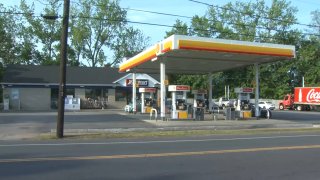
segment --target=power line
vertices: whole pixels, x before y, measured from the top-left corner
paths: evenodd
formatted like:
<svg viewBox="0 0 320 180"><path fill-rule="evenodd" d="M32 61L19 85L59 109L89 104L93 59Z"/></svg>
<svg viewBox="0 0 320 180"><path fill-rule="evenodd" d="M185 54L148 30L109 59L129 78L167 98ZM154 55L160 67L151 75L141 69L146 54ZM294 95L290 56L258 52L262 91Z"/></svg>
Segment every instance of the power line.
<svg viewBox="0 0 320 180"><path fill-rule="evenodd" d="M145 25L162 27L173 28L182 28L172 25L161 24L155 23L151 23L135 21L114 19L106 19L92 17L78 16L72 16L72 18L76 18L93 19L102 21L103 20L113 21L120 22L135 24ZM223 34L236 35L247 36L257 38L267 38L269 39L274 37L272 36L266 36L264 37L258 36L251 34L247 34L231 32L220 32L212 30L195 28L188 27L187 29L190 30L199 31L203 31L211 33L218 33ZM21 15L25 14L30 15L34 17L41 17L45 19L54 19L61 18L61 16L53 15L43 15L37 16L33 14L35 13L11 13L13 14L17 14ZM223 23L234 25L242 25L251 27L253 26L242 24L238 24L225 22ZM304 35L320 36L320 35L308 33L300 33ZM270 29L271 30L279 32L283 32L287 33L291 31L282 31L278 30ZM255 28L261 29L265 29L267 28L257 26Z"/></svg>
<svg viewBox="0 0 320 180"><path fill-rule="evenodd" d="M29 13L19 12L5 11L0 11L0 14L4 14L15 15L28 15L32 16L35 14L33 13Z"/></svg>
<svg viewBox="0 0 320 180"><path fill-rule="evenodd" d="M269 30L274 31L281 32L285 32L283 31L282 31L274 29L268 29L264 27L258 26L249 25L241 23L236 23L224 22L217 20L212 20L208 19L208 21L214 22L218 22L223 23L230 25L239 25L253 28ZM126 8L124 9L136 11L149 13L154 14L166 15L168 16L181 17L191 19L193 19L193 17L189 16L178 15L174 14L166 13L151 11L142 10L136 9Z"/></svg>
<svg viewBox="0 0 320 180"><path fill-rule="evenodd" d="M176 26L172 25L161 24L153 23L142 22L126 20L125 20L104 19L91 17L87 17L81 16L83 17L71 16L74 18L83 18L100 20L104 20L115 21L134 24L139 24L144 25L155 26L173 28L181 28ZM204 31L212 33L216 33L225 34L223 33L229 34L254 37L255 38L263 38L260 36L258 36L250 34L245 34L230 32L218 32L213 30L203 29L196 29L188 27L188 30L203 31ZM137 9L125 8L121 8L124 9L143 12L156 14L170 16L187 18L191 19L194 17L180 15L174 14L166 13L151 11ZM216 22L225 23L225 24L234 25L240 25L253 28L269 30L279 32L283 32L288 33L292 31L284 31L273 29L268 29L264 27L247 25L247 24L236 23L224 22L216 20ZM24 15L24 14L33 16L34 17L42 17L42 18L46 17L46 15L36 16L32 13L12 12L0 12L1 13L7 13L11 14ZM316 34L306 33L300 33L304 35L320 36L320 35ZM55 15L51 17L57 18L61 18L61 16L60 16ZM272 38L272 36L268 37L262 37L265 38ZM193 1L195 0L191 0L189 1ZM210 20L208 21L212 21L214 20ZM207 3L203 3L206 4L207 6ZM44 18L47 19L49 18Z"/></svg>
<svg viewBox="0 0 320 180"><path fill-rule="evenodd" d="M185 18L192 19L193 17L181 15L174 14L168 13L159 12L144 10L139 9L125 8L121 8L124 9L134 11L149 13L161 15L163 15L175 17ZM269 29L264 27L258 26L253 26L245 24L238 23L234 23L218 21L216 19L216 22L224 23L230 25L239 25L253 28L269 30L274 31L281 32L285 32L283 31L274 29ZM242 12L234 10L235 9L221 7L212 5L210 4L199 1L193 0L189 0L189 1L205 5L215 7L222 9L236 11L234 12L242 13ZM312 27L316 27L318 26L312 25L308 25L307 26ZM76 1L72 1L70 2L77 3L79 6L80 4ZM93 5L96 6L102 6L100 5ZM60 0L56 0L57 3ZM212 21L214 20L210 20L208 21ZM153 23L149 23L147 24L151 24ZM289 31L284 31L286 32L288 32ZM40 0L37 1L40 2Z"/></svg>
<svg viewBox="0 0 320 180"><path fill-rule="evenodd" d="M267 30L279 32L285 32L287 33L291 31L284 30L280 30L268 28L263 27L259 26L250 25L241 23L233 23L224 21L214 20L209 20L209 19L207 20L213 22L217 22L224 23L230 25L242 26L254 28ZM175 17L180 17L184 18L193 19L193 17L189 16L180 15L168 13L159 12L144 10L136 9L126 8L122 8L125 9L135 11L141 12L145 12L147 13L163 15ZM314 35L318 36L315 34L307 33L303 33L301 34L308 35ZM311 26L315 26L313 25L308 25ZM317 27L316 25L315 27Z"/></svg>
<svg viewBox="0 0 320 180"><path fill-rule="evenodd" d="M305 26L309 27L320 28L320 26L308 24L301 23L297 22L285 21L280 19L274 18L265 17L257 15L254 15L246 13L230 8L223 7L216 5L214 5L196 0L189 0L189 1L200 4L208 6L231 11L247 15L251 17L257 17L275 21L282 22L291 23L297 25ZM146 10L137 9L127 8L121 8L126 10L135 11L149 13L168 16L184 18L192 19L193 17L183 15L179 15L170 13L159 12ZM252 26L244 24L239 24L227 22L221 22L231 25L242 25L250 27L255 27L253 26ZM279 30L273 29L269 29L262 27L256 26L255 28L270 30L277 31ZM27 13L21 13L17 12L17 13L12 12L11 14L25 14ZM41 0L37 0L38 2L43 4L44 5L48 5L50 4L45 4L40 1ZM77 3L79 6L80 4L76 1L71 1L73 3ZM55 4L56 3L64 0L56 0ZM0 12L1 13L6 13L10 14L9 12ZM97 6L102 6L100 5L94 5ZM208 20L211 21L213 20Z"/></svg>
<svg viewBox="0 0 320 180"><path fill-rule="evenodd" d="M183 27L178 27L173 25L169 25L153 23L148 23L135 21L125 20L116 19L100 18L91 17L81 16L74 16L71 18L81 18L90 19L110 21L119 22L129 23L134 24L138 24L154 26L164 27L173 28L181 28ZM213 30L204 29L194 28L189 27L186 29L190 30L201 31L205 31L211 33L217 33L224 34L235 35L248 36L256 38L273 38L273 36L268 37L266 36L264 37L258 36L251 34L236 33L232 32L220 32Z"/></svg>
<svg viewBox="0 0 320 180"><path fill-rule="evenodd" d="M126 23L137 24L146 25L163 27L174 28L183 28L172 25L168 25L155 23L148 23L144 22L134 21L119 19L100 18L91 17L85 16L71 16L74 18L80 18L93 19L103 21L101 20L107 21L122 22ZM258 36L251 34L247 34L231 32L220 32L213 30L204 29L194 28L189 27L186 29L190 30L201 31L205 31L211 33L218 33L223 34L225 33L231 35L229 34L235 35L248 36L256 38L275 38L272 36L263 36L265 37ZM300 33L304 35L316 36L320 36L320 35L316 34L306 33ZM280 32L290 33L290 31L283 31L277 30ZM277 31L276 29L275 31Z"/></svg>
<svg viewBox="0 0 320 180"><path fill-rule="evenodd" d="M159 24L155 23L151 23L141 22L135 21L116 19L100 18L91 17L87 16L72 16L72 18L76 18L91 19L100 20L100 21L102 20L107 21L122 22L126 23L139 24L145 25L156 26L165 27L174 28L177 26L171 25Z"/></svg>
<svg viewBox="0 0 320 180"><path fill-rule="evenodd" d="M186 18L191 19L194 17L189 16L179 15L168 13L158 12L145 10L137 9L127 8L123 8L121 9L125 9L133 11L144 12L154 14L163 15L175 17Z"/></svg>
<svg viewBox="0 0 320 180"><path fill-rule="evenodd" d="M320 5L320 3L319 3L308 1L296 0L303 3L308 4Z"/></svg>
<svg viewBox="0 0 320 180"><path fill-rule="evenodd" d="M230 11L235 12L242 14L247 15L251 17L261 18L265 19L270 20L281 22L290 23L297 25L305 26L309 27L320 28L320 26L313 25L301 23L298 22L286 21L279 19L275 18L271 18L257 15L250 14L243 12L230 8L223 7L215 5L214 5L207 3L195 0L187 0L189 1L200 4L208 6L217 8Z"/></svg>

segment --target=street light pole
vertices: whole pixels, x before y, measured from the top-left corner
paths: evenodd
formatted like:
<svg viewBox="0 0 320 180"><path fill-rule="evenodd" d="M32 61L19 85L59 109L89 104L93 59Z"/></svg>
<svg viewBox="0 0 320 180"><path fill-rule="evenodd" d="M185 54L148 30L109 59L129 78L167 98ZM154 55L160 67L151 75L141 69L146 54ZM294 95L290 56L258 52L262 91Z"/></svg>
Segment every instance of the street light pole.
<svg viewBox="0 0 320 180"><path fill-rule="evenodd" d="M66 85L66 75L67 49L68 29L69 14L70 4L70 0L64 0L64 6L62 26L61 43L61 48L60 52L61 56L60 69L60 80L59 87L58 108L58 112L57 125L56 134L57 138L63 138L64 126L64 112Z"/></svg>

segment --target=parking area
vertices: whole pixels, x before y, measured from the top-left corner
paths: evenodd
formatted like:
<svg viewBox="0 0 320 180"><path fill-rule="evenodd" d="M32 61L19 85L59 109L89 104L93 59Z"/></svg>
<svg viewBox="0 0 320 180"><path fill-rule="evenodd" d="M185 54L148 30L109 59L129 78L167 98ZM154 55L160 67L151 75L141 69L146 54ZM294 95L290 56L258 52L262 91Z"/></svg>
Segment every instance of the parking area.
<svg viewBox="0 0 320 180"><path fill-rule="evenodd" d="M135 114L127 113L122 110L93 110L91 111L84 111L66 112L64 127L66 133L71 132L110 132L133 131L145 131L168 130L208 129L243 129L266 128L295 128L318 127L320 124L319 112L278 111L272 111L272 119L261 119L257 120L253 118L245 120L213 120L213 114L205 114L205 121L184 120L166 121L150 119L150 114ZM0 112L0 140L28 139L36 137L43 133L53 133L56 128L57 112Z"/></svg>

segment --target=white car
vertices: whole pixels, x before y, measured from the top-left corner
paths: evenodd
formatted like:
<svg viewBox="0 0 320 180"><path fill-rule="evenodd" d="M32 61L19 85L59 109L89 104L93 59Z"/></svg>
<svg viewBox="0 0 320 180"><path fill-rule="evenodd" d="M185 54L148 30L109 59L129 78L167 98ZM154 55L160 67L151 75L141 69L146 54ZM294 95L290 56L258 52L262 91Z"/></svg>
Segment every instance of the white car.
<svg viewBox="0 0 320 180"><path fill-rule="evenodd" d="M258 105L259 105L260 108L265 109L274 110L275 109L275 105L273 104L269 101L260 101Z"/></svg>

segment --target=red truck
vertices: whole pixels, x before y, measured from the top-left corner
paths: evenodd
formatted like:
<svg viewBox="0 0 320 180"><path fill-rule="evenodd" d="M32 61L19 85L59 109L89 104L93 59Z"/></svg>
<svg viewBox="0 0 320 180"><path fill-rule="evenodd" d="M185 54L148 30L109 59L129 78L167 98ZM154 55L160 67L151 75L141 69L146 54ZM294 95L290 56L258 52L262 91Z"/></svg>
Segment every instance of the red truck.
<svg viewBox="0 0 320 180"><path fill-rule="evenodd" d="M296 87L294 90L294 94L289 94L285 95L283 100L279 102L279 108L280 110L289 109L294 109L299 111L304 110L310 110L311 108L311 106L316 106L320 105L320 87Z"/></svg>

